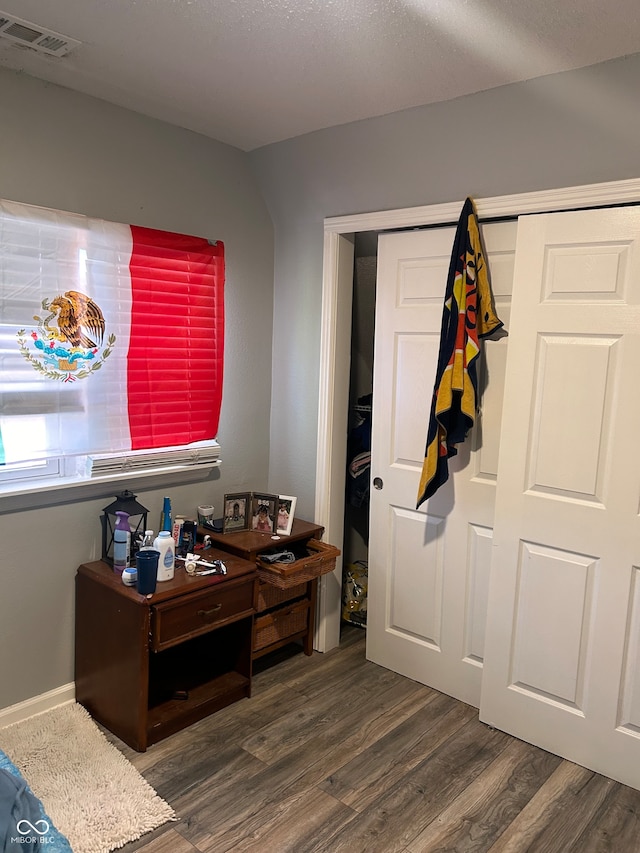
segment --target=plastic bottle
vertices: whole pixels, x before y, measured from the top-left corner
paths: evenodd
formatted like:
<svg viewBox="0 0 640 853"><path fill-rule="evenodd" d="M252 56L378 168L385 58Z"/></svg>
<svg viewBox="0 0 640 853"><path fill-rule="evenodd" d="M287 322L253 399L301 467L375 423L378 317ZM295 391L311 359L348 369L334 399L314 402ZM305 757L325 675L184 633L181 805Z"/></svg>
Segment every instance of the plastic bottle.
<svg viewBox="0 0 640 853"><path fill-rule="evenodd" d="M174 576L175 568L175 544L171 531L160 531L154 542L154 547L159 553L157 579L158 582L171 580Z"/></svg>
<svg viewBox="0 0 640 853"><path fill-rule="evenodd" d="M160 526L159 530L172 532L172 517L171 502L169 497L164 497L163 502L163 509L162 509Z"/></svg>
<svg viewBox="0 0 640 853"><path fill-rule="evenodd" d="M116 511L117 518L114 530L113 559L113 565L114 571L121 575L124 569L129 566L130 543L131 535L129 524L129 514L122 511Z"/></svg>
<svg viewBox="0 0 640 853"><path fill-rule="evenodd" d="M185 517L176 515L173 524L172 533L174 540L177 554L179 551L182 538L182 533Z"/></svg>
<svg viewBox="0 0 640 853"><path fill-rule="evenodd" d="M154 541L155 539L153 530L145 530L142 544L139 550L154 550Z"/></svg>
<svg viewBox="0 0 640 853"><path fill-rule="evenodd" d="M187 553L195 551L197 524L191 520L185 520L182 531L182 537L178 553L182 556L186 556Z"/></svg>

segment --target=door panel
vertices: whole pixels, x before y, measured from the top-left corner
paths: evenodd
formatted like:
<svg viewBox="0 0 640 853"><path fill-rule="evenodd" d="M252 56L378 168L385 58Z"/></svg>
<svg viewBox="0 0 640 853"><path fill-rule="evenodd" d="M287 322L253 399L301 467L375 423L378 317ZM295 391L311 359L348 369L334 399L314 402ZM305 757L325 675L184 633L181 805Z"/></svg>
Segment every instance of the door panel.
<svg viewBox="0 0 640 853"><path fill-rule="evenodd" d="M481 368L482 408L473 431L450 464L450 481L419 510L415 510L437 363L444 295L455 228L382 235L379 240L374 371L374 400L372 450L372 476L382 478L384 488L371 490L367 654L371 660L478 707L484 647L486 610L502 401L502 384L506 365L507 337L484 342ZM517 223L488 224L483 231L499 317L508 322Z"/></svg>
<svg viewBox="0 0 640 853"><path fill-rule="evenodd" d="M484 655L486 619L492 545L492 529L469 522L468 529L468 558L466 584L466 615L464 627L464 641L463 654L464 658L482 665Z"/></svg>
<svg viewBox="0 0 640 853"><path fill-rule="evenodd" d="M625 661L620 694L619 727L630 734L640 735L640 605L640 568L633 566L629 610L628 630L625 637L624 657Z"/></svg>
<svg viewBox="0 0 640 853"><path fill-rule="evenodd" d="M389 600L389 629L420 640L437 649L441 643L441 622L443 575L443 543L442 530L443 520L433 517L424 518L419 512L395 507L391 507L391 542L393 562L396 569L390 577ZM418 572L415 563L415 553L421 553L426 557L424 566Z"/></svg>
<svg viewBox="0 0 640 853"><path fill-rule="evenodd" d="M604 481L612 398L617 375L616 362L618 337L557 334L540 334L537 343L533 396L529 429L533 439L528 468L529 489L599 501L598 493ZM567 381L568 377L582 376L589 381ZM576 441L576 424L580 424L580 442Z"/></svg>
<svg viewBox="0 0 640 853"><path fill-rule="evenodd" d="M519 551L518 572L518 593L515 609L513 647L510 681L521 690L577 709L581 708L583 695L585 664L592 632L593 610L593 588L596 559L591 556L574 553L523 541ZM545 632L537 632L540 625L545 625ZM537 638L535 643L530 642L533 636Z"/></svg>
<svg viewBox="0 0 640 853"><path fill-rule="evenodd" d="M424 364L431 365L438 356L439 340L433 335L405 334L401 333L396 336L396 347L393 355L395 376L403 379L396 384L393 399L393 409L394 417L392 426L390 452L388 461L390 465L403 465L412 470L417 466L423 466L417 450L425 442L425 425L429 415L430 401L433 385L429 386L430 379L425 375ZM412 417L403 417L402 413L411 412Z"/></svg>
<svg viewBox="0 0 640 853"><path fill-rule="evenodd" d="M513 299L505 387L481 706L481 720L624 783L640 788L640 686L638 682L640 526L640 396L636 391L640 364L640 213L636 207L523 217L519 222Z"/></svg>

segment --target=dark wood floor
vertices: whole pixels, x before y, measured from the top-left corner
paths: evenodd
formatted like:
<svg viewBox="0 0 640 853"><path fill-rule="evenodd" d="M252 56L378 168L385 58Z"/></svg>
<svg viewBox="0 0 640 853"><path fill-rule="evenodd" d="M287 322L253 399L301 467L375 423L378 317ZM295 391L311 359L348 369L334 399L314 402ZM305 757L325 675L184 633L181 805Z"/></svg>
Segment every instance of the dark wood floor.
<svg viewBox="0 0 640 853"><path fill-rule="evenodd" d="M307 658L299 652L255 674L253 695L138 754L114 739L158 793L173 806L180 819L123 848L124 853L222 853L228 851L263 853L420 853L435 851L466 853L640 853L640 793L479 723L477 710L366 661L364 631L348 626L339 649Z"/></svg>

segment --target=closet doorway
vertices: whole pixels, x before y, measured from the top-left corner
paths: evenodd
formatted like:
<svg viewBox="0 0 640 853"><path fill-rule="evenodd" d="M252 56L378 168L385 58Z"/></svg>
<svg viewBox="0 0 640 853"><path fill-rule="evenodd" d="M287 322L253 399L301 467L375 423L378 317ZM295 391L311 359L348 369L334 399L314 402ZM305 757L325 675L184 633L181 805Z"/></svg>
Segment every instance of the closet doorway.
<svg viewBox="0 0 640 853"><path fill-rule="evenodd" d="M366 630L368 614L368 565L370 498L370 471L372 424L373 370L378 234L372 231L354 235L354 256L348 435L347 442L344 531L342 546L343 571L342 580L342 625L351 624Z"/></svg>
<svg viewBox="0 0 640 853"><path fill-rule="evenodd" d="M344 476L349 418L349 373L344 366L350 362L354 255L354 236L363 232L374 232L456 224L464 199L449 203L327 218L324 225L323 278L319 372L318 426L315 505L315 520L324 526L326 541L343 542L345 506ZM637 203L640 199L640 179L629 180L504 196L474 199L479 217L484 220L552 211ZM339 645L341 614L342 579L342 560L338 559L335 573L320 577L314 649L327 651Z"/></svg>

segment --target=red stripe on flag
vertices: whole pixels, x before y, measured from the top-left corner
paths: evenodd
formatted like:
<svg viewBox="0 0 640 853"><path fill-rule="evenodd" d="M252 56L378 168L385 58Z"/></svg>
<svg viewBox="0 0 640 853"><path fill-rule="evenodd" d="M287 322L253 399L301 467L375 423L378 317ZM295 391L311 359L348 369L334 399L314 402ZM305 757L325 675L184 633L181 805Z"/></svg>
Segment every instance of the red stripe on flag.
<svg viewBox="0 0 640 853"><path fill-rule="evenodd" d="M213 246L205 239L131 225L133 245L130 266L132 301L131 329L127 371L129 420L132 450L184 444L215 438L217 434L222 396L224 337L224 246L220 241Z"/></svg>

